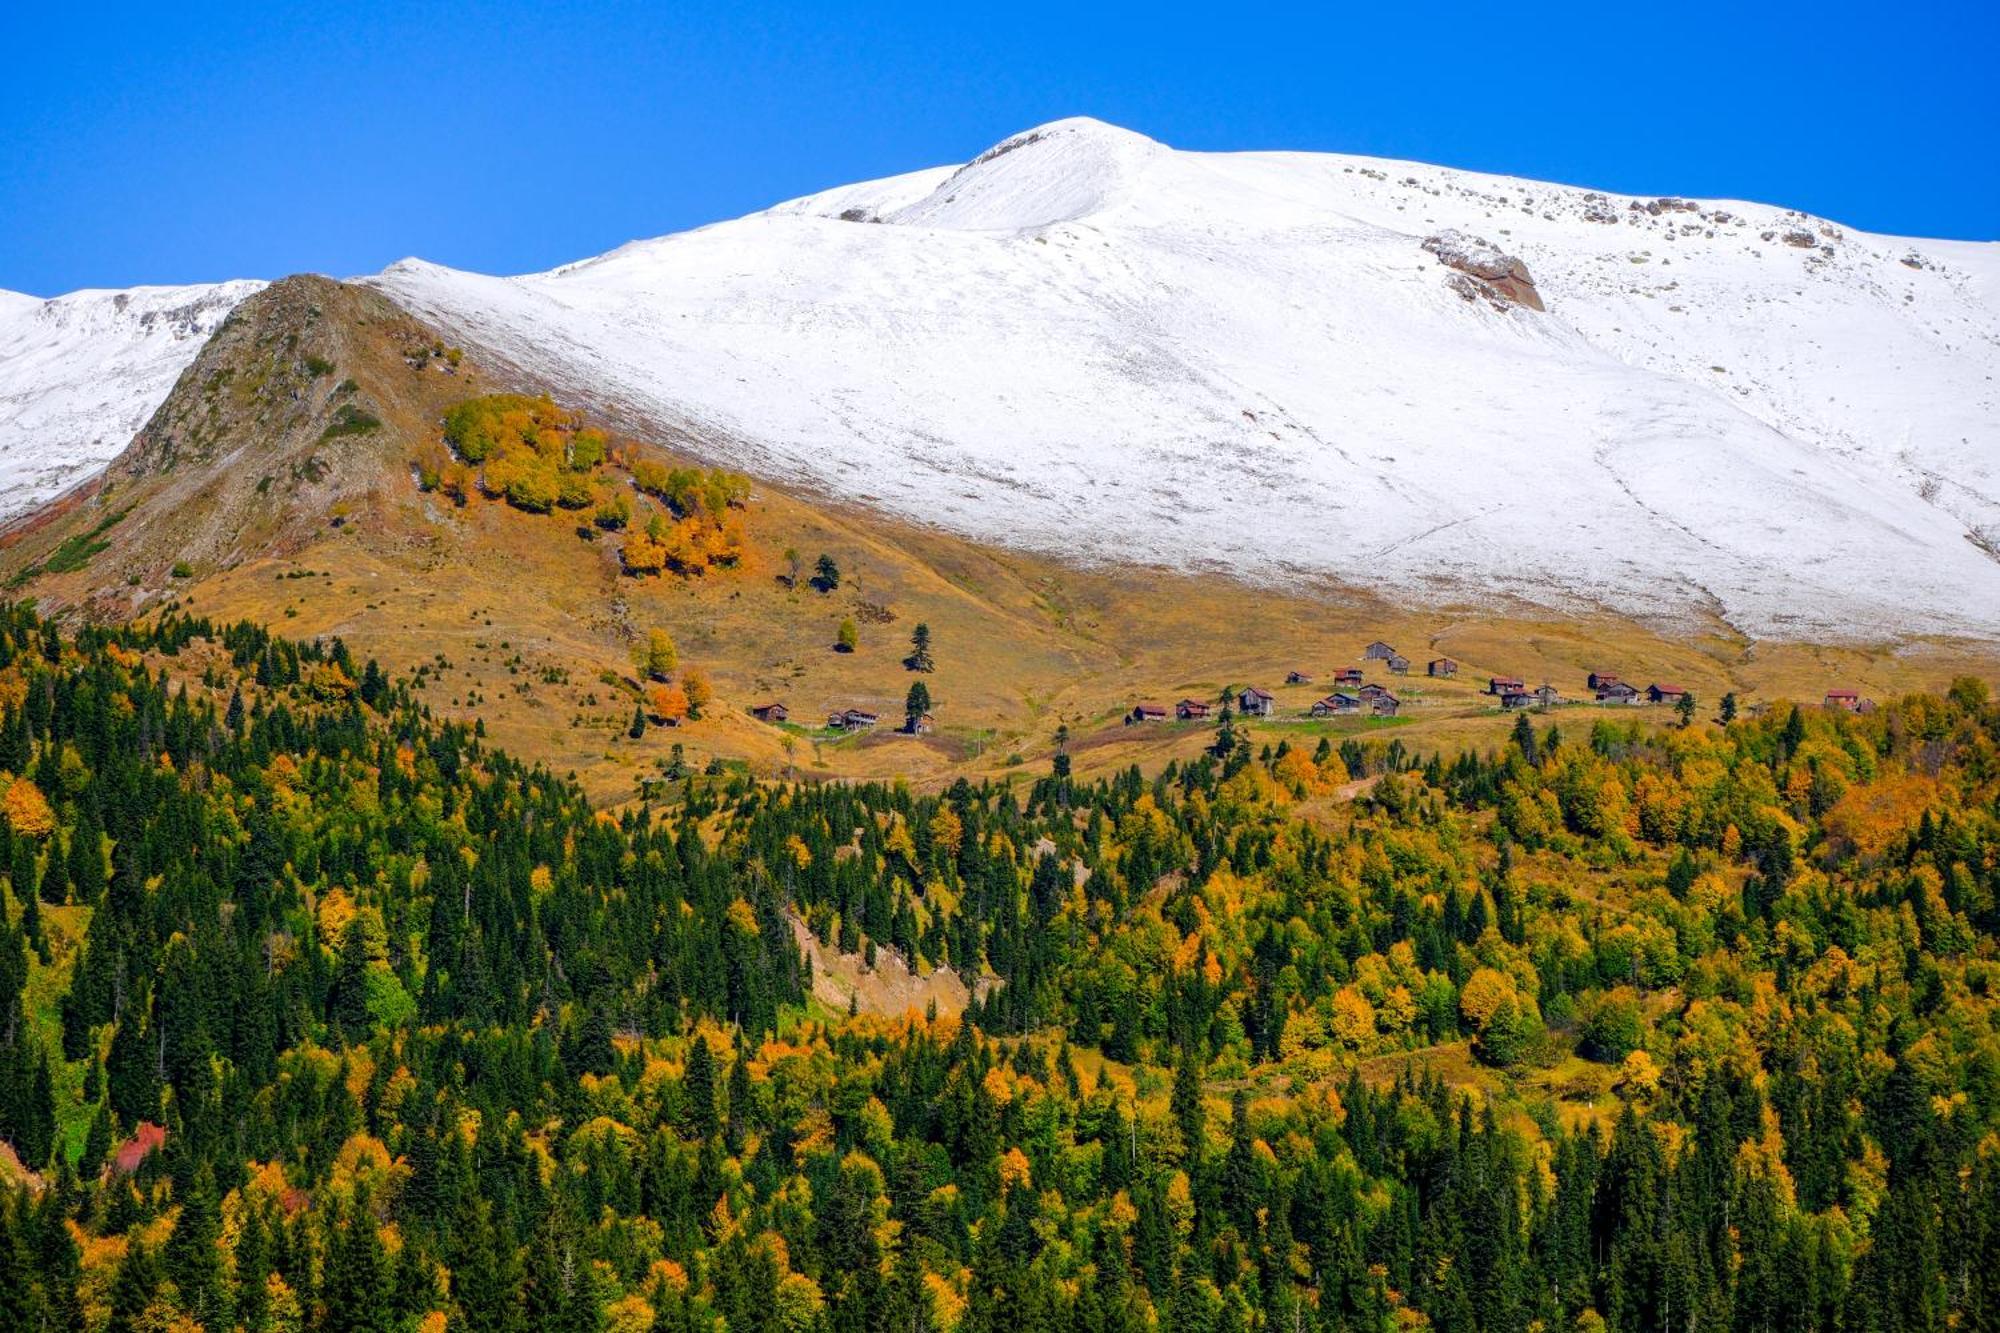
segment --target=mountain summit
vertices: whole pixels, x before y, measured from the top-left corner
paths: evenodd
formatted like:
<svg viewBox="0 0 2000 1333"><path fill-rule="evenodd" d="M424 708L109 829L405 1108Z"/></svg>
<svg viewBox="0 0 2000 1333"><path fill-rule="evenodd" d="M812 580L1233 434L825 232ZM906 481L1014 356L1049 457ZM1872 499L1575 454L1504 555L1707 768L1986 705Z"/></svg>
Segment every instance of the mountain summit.
<svg viewBox="0 0 2000 1333"><path fill-rule="evenodd" d="M974 538L1088 561L1227 571L1249 584L1358 587L1433 604L1519 603L1724 626L1752 638L2000 636L2000 246L1868 236L1792 210L1741 202L1623 195L1331 153L1189 153L1087 118L1012 135L967 162L822 192L729 222L631 245L542 274L500 279L404 260L368 282L493 366L652 431L684 451ZM0 359L0 401L23 394L15 361Z"/></svg>

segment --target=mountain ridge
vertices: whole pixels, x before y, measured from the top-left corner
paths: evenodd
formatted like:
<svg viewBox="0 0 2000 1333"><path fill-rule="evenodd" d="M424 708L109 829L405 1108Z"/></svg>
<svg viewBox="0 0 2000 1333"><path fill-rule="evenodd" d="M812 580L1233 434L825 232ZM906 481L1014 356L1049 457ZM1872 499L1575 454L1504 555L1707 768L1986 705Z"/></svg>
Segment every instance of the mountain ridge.
<svg viewBox="0 0 2000 1333"><path fill-rule="evenodd" d="M1716 616L1746 638L2000 637L2000 442L2000 245L1876 237L1768 204L1618 195L1414 164L1316 153L1187 153L1085 117L1014 134L967 162L816 192L734 220L626 245L540 274L498 279L406 259L363 281L514 376L643 427L680 450L961 535L1088 564L1128 563L1446 602L1504 596L1559 610L1607 610L1668 626ZM21 451L0 415L0 459Z"/></svg>

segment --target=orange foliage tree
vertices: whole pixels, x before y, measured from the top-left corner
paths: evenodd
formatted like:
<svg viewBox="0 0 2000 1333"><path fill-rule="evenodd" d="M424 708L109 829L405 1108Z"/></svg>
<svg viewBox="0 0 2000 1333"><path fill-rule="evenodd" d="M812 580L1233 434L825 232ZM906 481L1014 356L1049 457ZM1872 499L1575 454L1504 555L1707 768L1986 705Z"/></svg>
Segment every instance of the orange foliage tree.
<svg viewBox="0 0 2000 1333"><path fill-rule="evenodd" d="M680 684L655 684L647 690L648 710L655 722L672 725L689 715L690 707L689 697Z"/></svg>

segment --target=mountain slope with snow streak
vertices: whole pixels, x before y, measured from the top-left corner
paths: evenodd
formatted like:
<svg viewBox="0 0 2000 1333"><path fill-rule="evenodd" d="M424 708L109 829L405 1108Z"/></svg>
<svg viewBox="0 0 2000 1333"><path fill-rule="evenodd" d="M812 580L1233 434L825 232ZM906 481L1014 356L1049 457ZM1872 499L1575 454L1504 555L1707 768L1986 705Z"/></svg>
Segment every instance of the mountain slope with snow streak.
<svg viewBox="0 0 2000 1333"><path fill-rule="evenodd" d="M0 293L0 517L25 510L98 471L124 448L167 395L179 375L236 304L263 285L251 280L206 285L82 291L47 300L9 292Z"/></svg>
<svg viewBox="0 0 2000 1333"><path fill-rule="evenodd" d="M416 312L554 388L637 418L716 458L973 536L1082 558L1230 570L1247 580L1343 583L1442 602L1503 595L1558 608L1596 606L1655 620L1718 616L1752 638L2000 633L2000 246L1878 238L1765 204L1630 198L1426 166L1312 153L1184 153L1096 121L1074 119L1019 135L965 165L844 188L539 275L502 280L405 260L374 280ZM1463 296L1423 240L1452 229L1525 262L1547 312Z"/></svg>

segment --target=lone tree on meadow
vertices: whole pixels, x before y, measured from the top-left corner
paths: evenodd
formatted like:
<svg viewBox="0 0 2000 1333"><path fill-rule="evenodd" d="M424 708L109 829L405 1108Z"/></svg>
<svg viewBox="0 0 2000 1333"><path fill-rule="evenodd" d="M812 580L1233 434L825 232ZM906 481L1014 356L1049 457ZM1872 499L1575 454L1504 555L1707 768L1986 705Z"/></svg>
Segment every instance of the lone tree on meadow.
<svg viewBox="0 0 2000 1333"><path fill-rule="evenodd" d="M669 678L678 664L678 650L670 634L663 629L655 628L649 632L646 641L635 650L635 662L642 675L656 681L664 681Z"/></svg>
<svg viewBox="0 0 2000 1333"><path fill-rule="evenodd" d="M1738 702L1734 691L1725 694L1720 702L1719 717L1722 724L1726 726L1734 721L1738 713Z"/></svg>
<svg viewBox="0 0 2000 1333"><path fill-rule="evenodd" d="M1681 727L1685 728L1690 725L1697 707L1697 700L1692 692L1683 692L1674 706Z"/></svg>
<svg viewBox="0 0 2000 1333"><path fill-rule="evenodd" d="M858 646L858 627L853 617L845 617L838 627L836 641L836 651L843 653L853 653Z"/></svg>
<svg viewBox="0 0 2000 1333"><path fill-rule="evenodd" d="M906 715L905 726L907 731L915 732L922 717L931 711L932 701L927 687L923 681L917 681L911 685L906 696L905 709Z"/></svg>
<svg viewBox="0 0 2000 1333"><path fill-rule="evenodd" d="M839 588L841 575L838 566L829 554L822 553L818 558L816 564L816 574L812 584L822 593L829 593Z"/></svg>
<svg viewBox="0 0 2000 1333"><path fill-rule="evenodd" d="M928 673L934 671L934 662L931 651L931 634L927 623L919 623L914 628L911 640L911 652L904 660L904 664L908 670Z"/></svg>

